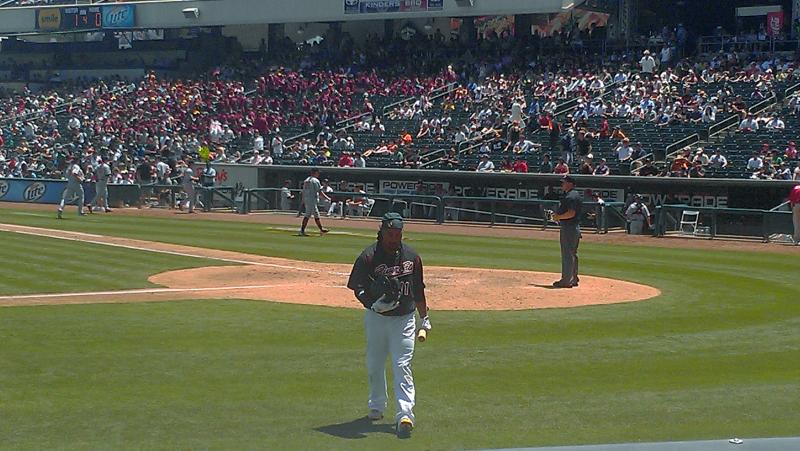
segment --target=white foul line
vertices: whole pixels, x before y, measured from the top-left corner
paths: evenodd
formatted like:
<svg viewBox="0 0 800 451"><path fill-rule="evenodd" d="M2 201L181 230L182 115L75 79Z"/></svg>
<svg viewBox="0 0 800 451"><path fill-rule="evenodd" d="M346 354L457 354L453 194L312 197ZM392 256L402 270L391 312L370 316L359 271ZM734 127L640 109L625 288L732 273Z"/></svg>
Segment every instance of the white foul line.
<svg viewBox="0 0 800 451"><path fill-rule="evenodd" d="M38 294L9 296L0 296L0 301L9 300L39 299L54 298L76 297L124 295L135 294L153 294L183 292L212 291L241 290L239 289L255 289L274 288L292 285L293 284L278 284L276 285L260 285L244 286L222 287L198 288L162 288L109 291L66 293Z"/></svg>
<svg viewBox="0 0 800 451"><path fill-rule="evenodd" d="M318 273L322 270L286 265L274 264L220 257L208 256L165 250L156 249L94 240L88 240L65 236L61 236L40 232L36 232L37 230L54 231L79 235L102 237L102 235L94 235L55 229L48 229L26 226L0 223L0 231L53 238L71 241L83 242L120 248L189 257L222 261L233 263L288 269L297 271ZM8 228L9 226L29 229L32 231L25 231ZM338 275L350 275L345 273L332 273Z"/></svg>

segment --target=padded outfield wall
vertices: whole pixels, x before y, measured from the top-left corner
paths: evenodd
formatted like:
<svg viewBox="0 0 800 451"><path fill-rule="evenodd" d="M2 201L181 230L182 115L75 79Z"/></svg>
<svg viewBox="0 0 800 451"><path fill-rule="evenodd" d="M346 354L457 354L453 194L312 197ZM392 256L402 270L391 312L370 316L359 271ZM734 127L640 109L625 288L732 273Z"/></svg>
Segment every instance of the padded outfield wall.
<svg viewBox="0 0 800 451"><path fill-rule="evenodd" d="M695 179L616 176L603 177L575 175L579 187L585 194L589 190L600 193L602 198L608 202L621 202L633 194L641 194L652 206L664 204L683 204L700 207L770 209L785 201L791 188L799 182L726 179ZM484 173L452 171L392 169L365 169L321 167L321 178L328 178L332 182L347 181L351 189L357 184L364 184L368 193L397 194L413 194L417 182L422 180L431 191L437 185L441 185L447 190L452 186L458 196L485 197L504 199L557 199L560 191L559 175L501 173ZM309 166L258 166L227 164L213 164L217 171L217 186L232 186L239 184L245 188L280 188L284 180L290 180L293 188L298 187L309 171ZM56 203L64 186L64 181L48 181L40 179L0 179L0 201ZM109 185L110 197L132 204L138 199L137 187L130 185Z"/></svg>
<svg viewBox="0 0 800 451"><path fill-rule="evenodd" d="M590 189L599 193L607 202L621 202L633 194L641 194L651 205L672 204L684 204L701 207L770 209L785 201L790 189L799 182L737 179L697 179L618 176L601 177L573 175L578 181L578 188L585 193ZM321 167L321 178L327 178L332 182L347 181L351 187L355 184L364 184L368 193L403 194L412 194L416 184L421 179L430 189L441 183L446 190L453 186L458 196L489 197L504 199L557 199L560 192L560 177L556 175L504 173L487 173L429 170L343 168ZM308 175L309 166L270 166L259 168L259 188L279 188L284 180L291 180L294 188Z"/></svg>

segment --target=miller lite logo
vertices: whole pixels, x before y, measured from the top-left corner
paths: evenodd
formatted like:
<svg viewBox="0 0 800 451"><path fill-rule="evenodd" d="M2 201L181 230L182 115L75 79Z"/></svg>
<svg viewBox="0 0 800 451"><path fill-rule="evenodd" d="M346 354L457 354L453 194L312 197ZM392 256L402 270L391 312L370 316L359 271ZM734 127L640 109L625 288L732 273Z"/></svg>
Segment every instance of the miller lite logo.
<svg viewBox="0 0 800 451"><path fill-rule="evenodd" d="M43 197L46 191L46 186L44 183L36 182L30 185L24 190L23 195L23 200L27 202L34 202L38 200Z"/></svg>
<svg viewBox="0 0 800 451"><path fill-rule="evenodd" d="M4 181L0 181L0 198L2 198L7 194L10 189L10 186L8 182Z"/></svg>

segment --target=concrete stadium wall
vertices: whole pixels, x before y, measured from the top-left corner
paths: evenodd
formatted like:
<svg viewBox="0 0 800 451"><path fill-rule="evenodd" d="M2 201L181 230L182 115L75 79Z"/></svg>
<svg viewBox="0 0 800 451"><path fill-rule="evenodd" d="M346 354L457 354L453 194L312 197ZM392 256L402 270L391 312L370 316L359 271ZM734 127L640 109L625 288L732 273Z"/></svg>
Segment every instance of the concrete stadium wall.
<svg viewBox="0 0 800 451"><path fill-rule="evenodd" d="M140 28L174 28L252 24L292 23L415 18L480 16L489 15L526 14L561 12L563 8L579 3L572 0L493 0L489 1L475 0L473 7L468 0L445 0L442 11L398 13L344 14L344 0L190 0L186 1L157 1L136 3L136 25ZM35 32L35 8L1 8L0 13L0 29L5 33ZM197 8L200 15L196 18L186 18L182 11L187 8Z"/></svg>
<svg viewBox="0 0 800 451"><path fill-rule="evenodd" d="M579 190L585 193L589 190L600 193L606 202L623 201L632 194L640 194L653 205L669 203L708 207L770 209L785 201L791 188L799 182L719 179L689 179L621 176L601 177L575 175ZM420 171L400 169L362 169L321 167L321 178L327 178L332 182L345 181L365 184L368 192L379 193L409 193L419 179L431 187L441 183L447 188L453 185L457 195L514 199L557 199L560 192L560 177L556 175L501 173L487 173L429 170ZM259 168L259 186L265 188L279 188L284 180L292 180L294 187L307 176L310 168L302 166L268 166Z"/></svg>

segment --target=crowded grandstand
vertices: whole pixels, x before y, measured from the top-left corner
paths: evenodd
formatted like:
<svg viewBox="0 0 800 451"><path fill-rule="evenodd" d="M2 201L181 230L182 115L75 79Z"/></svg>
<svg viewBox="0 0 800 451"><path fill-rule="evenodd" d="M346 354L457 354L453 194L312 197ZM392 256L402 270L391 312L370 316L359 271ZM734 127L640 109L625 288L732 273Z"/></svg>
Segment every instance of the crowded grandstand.
<svg viewBox="0 0 800 451"><path fill-rule="evenodd" d="M89 174L101 160L111 164L113 184L134 184L153 179L166 184L180 175L177 163L187 157L217 163L427 169L466 171L704 178L800 179L796 144L800 99L795 52L773 51L767 40L788 39L789 26L768 31L764 22L753 30L713 30L720 43L711 50L699 36L707 31L670 23L651 30L633 30L624 44L609 31L614 12L605 2L586 2L558 27L551 22L521 30L530 21L478 23L478 18L449 18L447 22L400 21L384 33L357 37L340 26L316 26L320 33L309 38L308 23L249 49L212 27L188 30L89 31L68 42L45 34L6 37L0 55L2 134L0 138L0 177L60 179L69 159L76 156ZM5 6L24 6L30 2L6 2Z"/></svg>

